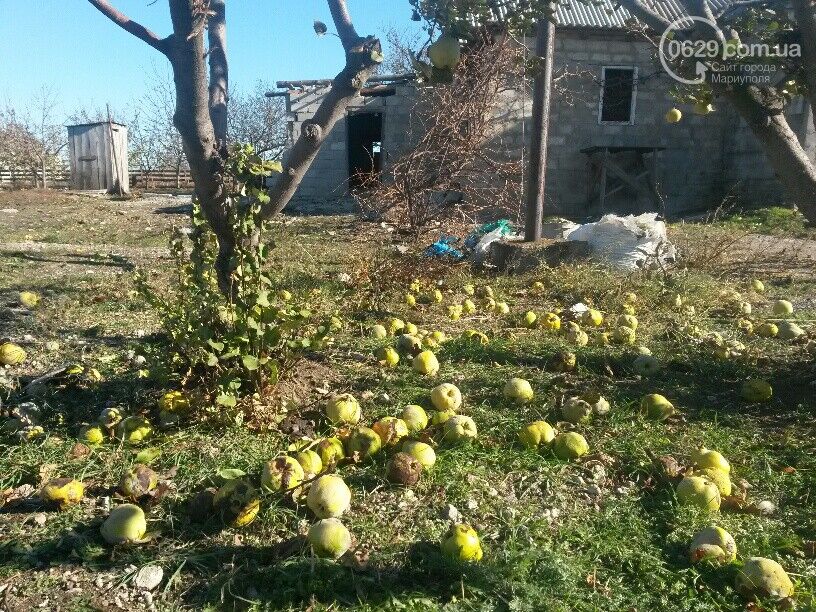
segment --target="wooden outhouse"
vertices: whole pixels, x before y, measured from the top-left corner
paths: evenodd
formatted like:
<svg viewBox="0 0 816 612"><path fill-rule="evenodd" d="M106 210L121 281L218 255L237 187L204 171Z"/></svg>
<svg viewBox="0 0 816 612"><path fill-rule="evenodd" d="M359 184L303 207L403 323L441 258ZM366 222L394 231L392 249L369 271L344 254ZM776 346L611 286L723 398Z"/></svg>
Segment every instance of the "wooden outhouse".
<svg viewBox="0 0 816 612"><path fill-rule="evenodd" d="M71 172L71 188L79 190L105 191L109 193L129 193L129 183L127 126L113 122L94 123L68 126L70 168Z"/></svg>

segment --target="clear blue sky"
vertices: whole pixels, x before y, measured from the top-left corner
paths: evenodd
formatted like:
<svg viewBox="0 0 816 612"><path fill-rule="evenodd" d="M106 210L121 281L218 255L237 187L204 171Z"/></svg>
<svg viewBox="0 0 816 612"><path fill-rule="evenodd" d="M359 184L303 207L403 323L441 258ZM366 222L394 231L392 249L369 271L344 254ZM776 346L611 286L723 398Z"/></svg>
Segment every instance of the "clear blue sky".
<svg viewBox="0 0 816 612"><path fill-rule="evenodd" d="M52 86L62 99L62 115L80 108L99 109L109 102L114 109L126 109L143 92L155 65L165 70L166 61L159 53L110 22L85 0L0 0L0 103L22 107L42 85ZM332 77L343 66L343 54L336 36L316 37L311 26L315 18L332 24L325 0L228 0L228 42L232 84L250 89L258 79L271 81ZM411 11L408 0L349 0L348 5L360 34L383 34L389 26L402 30L417 27L410 20ZM115 6L159 35L165 35L171 32L167 0L158 0L150 6L150 0L113 0Z"/></svg>

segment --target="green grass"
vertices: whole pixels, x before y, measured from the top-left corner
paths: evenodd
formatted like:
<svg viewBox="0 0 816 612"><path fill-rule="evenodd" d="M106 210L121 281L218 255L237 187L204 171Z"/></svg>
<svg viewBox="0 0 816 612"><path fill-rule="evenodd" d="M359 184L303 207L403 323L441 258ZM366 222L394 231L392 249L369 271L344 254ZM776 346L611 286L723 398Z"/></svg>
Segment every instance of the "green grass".
<svg viewBox="0 0 816 612"><path fill-rule="evenodd" d="M163 451L152 467L160 473L174 472L172 490L148 513L156 538L137 547L110 549L97 533L108 496L124 470L133 464L139 449L106 442L87 457L70 458L77 430L107 405L122 405L156 418L156 398L179 383L165 363L166 348L153 315L132 293L127 272L115 258L54 258L49 262L14 254L0 261L0 302L9 302L23 288L41 292L45 300L33 316L12 316L1 334L17 339L30 334L28 363L12 372L25 380L64 362L81 361L100 370L102 381L47 388L39 398L48 436L40 442L19 445L12 436L0 437L0 490L39 485L46 475L79 477L89 486L86 502L63 513L48 512L40 525L36 503L0 508L0 583L14 588L13 600L30 609L46 600L69 610L97 609L120 593L131 593L132 566L160 563L167 577L153 597L158 609L336 610L737 610L746 604L732 589L736 567L692 567L685 552L693 533L713 521L727 528L737 540L740 561L755 554L779 560L795 581L799 609L816 607L816 576L807 543L816 540L816 416L814 355L802 344L742 336L717 307L720 290L733 286L752 302L757 320L769 315L771 297L784 296L793 301L798 319L813 337L814 279L790 279L782 268L766 278L767 296L755 295L739 274L724 280L697 269L680 269L664 274L622 274L594 265L574 265L520 277L489 277L462 266L439 266L418 257L386 254L387 234L347 218L303 218L274 228L276 277L295 293L321 288L321 303L340 308L349 319L332 347L303 366L305 396L288 411L315 420L319 434L331 433L314 411L322 397L312 391L326 377L336 391L349 391L362 400L365 423L399 412L406 403L429 405L429 389L439 381L456 382L465 397L464 409L479 425L479 441L463 447L439 446L437 465L410 491L385 481L386 453L339 471L353 491L352 508L342 519L354 535L356 558L336 564L312 559L302 542L312 518L306 507L267 494L256 522L241 530L191 522L186 502L197 492L216 483L219 468L239 468L257 478L262 462L285 450L293 439L274 427L209 427L194 423L160 434L148 444ZM636 347L568 347L562 335L520 328L518 320L528 308L540 313L584 301L615 317L625 291L637 292L638 343L649 347L664 367L653 379L640 378L631 369ZM771 500L778 509L769 516L729 509L710 516L677 505L672 486L652 460L666 454L687 466L691 451L701 445L720 450L732 463L733 479L749 482L748 501ZM405 360L392 371L358 359L381 345L363 332L393 315L454 337L467 328L484 330L492 340L484 347L454 339L437 351L442 370L433 381L414 373ZM590 456L571 463L519 446L516 431L534 418L559 422L558 398L597 388L613 404L611 414L576 427L590 442ZM449 523L442 515L451 503L481 535L485 556L479 565L458 566L443 559L437 546ZM709 346L680 332L686 319L665 305L665 296L679 293L696 307L692 324L744 342L758 359L719 361ZM507 318L484 314L450 322L444 305L461 301L466 282L489 284L513 309ZM407 285L417 275L429 286L441 281L445 303L413 310L402 304ZM680 409L677 417L662 423L645 420L636 409L643 393L663 392ZM754 406L739 399L739 384L751 376L769 379L776 390L772 401ZM537 395L525 406L508 405L501 397L503 382L514 375L529 379ZM579 365L574 373L554 374L543 366L558 349L575 350ZM368 271L371 284L347 291L337 274ZM129 349L146 356L150 376L142 379L126 355ZM66 596L63 572L73 572L83 591ZM148 260L159 284L165 281L168 261ZM135 229L127 241L136 245L154 230ZM534 278L547 286L542 296L527 291ZM382 298L375 308L362 304L366 293ZM59 339L62 350L49 353L42 343ZM11 404L24 398L14 391Z"/></svg>
<svg viewBox="0 0 816 612"><path fill-rule="evenodd" d="M768 208L750 209L743 211L730 212L717 221L721 224L739 229L756 233L793 237L814 238L814 228L808 225L807 221L801 213L790 208L773 206Z"/></svg>

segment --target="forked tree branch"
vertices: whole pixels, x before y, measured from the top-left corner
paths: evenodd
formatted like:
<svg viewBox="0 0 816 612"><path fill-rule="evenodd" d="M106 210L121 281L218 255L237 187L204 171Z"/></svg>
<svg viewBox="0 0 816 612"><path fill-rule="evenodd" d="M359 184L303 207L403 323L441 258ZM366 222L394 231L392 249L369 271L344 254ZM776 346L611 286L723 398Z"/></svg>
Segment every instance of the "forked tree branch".
<svg viewBox="0 0 816 612"><path fill-rule="evenodd" d="M162 39L154 33L118 10L106 0L88 0L90 4L96 8L112 21L128 32L162 53L167 55L169 47L168 39Z"/></svg>
<svg viewBox="0 0 816 612"><path fill-rule="evenodd" d="M347 9L346 0L327 0L332 16L346 55L346 65L335 78L313 117L301 125L301 133L287 155L283 167L283 172L269 191L270 200L262 208L261 214L265 219L281 212L291 199L335 124L345 116L346 109L359 95L360 91L382 60L380 41L374 37L361 38L356 32Z"/></svg>
<svg viewBox="0 0 816 612"><path fill-rule="evenodd" d="M228 71L225 0L211 0L210 6L211 14L208 21L209 63L210 78L209 83L209 109L217 143L219 148L226 146L228 123Z"/></svg>
<svg viewBox="0 0 816 612"><path fill-rule="evenodd" d="M332 17L334 23L339 37L346 53L350 52L360 39L353 24L347 7L346 0L328 0L328 3Z"/></svg>

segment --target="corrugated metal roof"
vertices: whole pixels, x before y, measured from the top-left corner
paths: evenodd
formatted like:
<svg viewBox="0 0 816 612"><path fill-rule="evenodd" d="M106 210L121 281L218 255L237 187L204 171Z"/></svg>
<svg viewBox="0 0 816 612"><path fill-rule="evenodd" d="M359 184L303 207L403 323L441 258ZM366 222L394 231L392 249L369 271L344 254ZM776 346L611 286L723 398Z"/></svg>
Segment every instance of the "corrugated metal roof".
<svg viewBox="0 0 816 612"><path fill-rule="evenodd" d="M559 26L600 29L626 29L633 18L630 12L617 4L617 0L568 0L557 3L556 11L556 22ZM663 18L673 21L687 13L678 0L648 0L647 5ZM496 0L492 8L493 13L498 20L506 15L508 10L516 10L522 0ZM726 8L731 4L731 0L708 0L715 14Z"/></svg>

